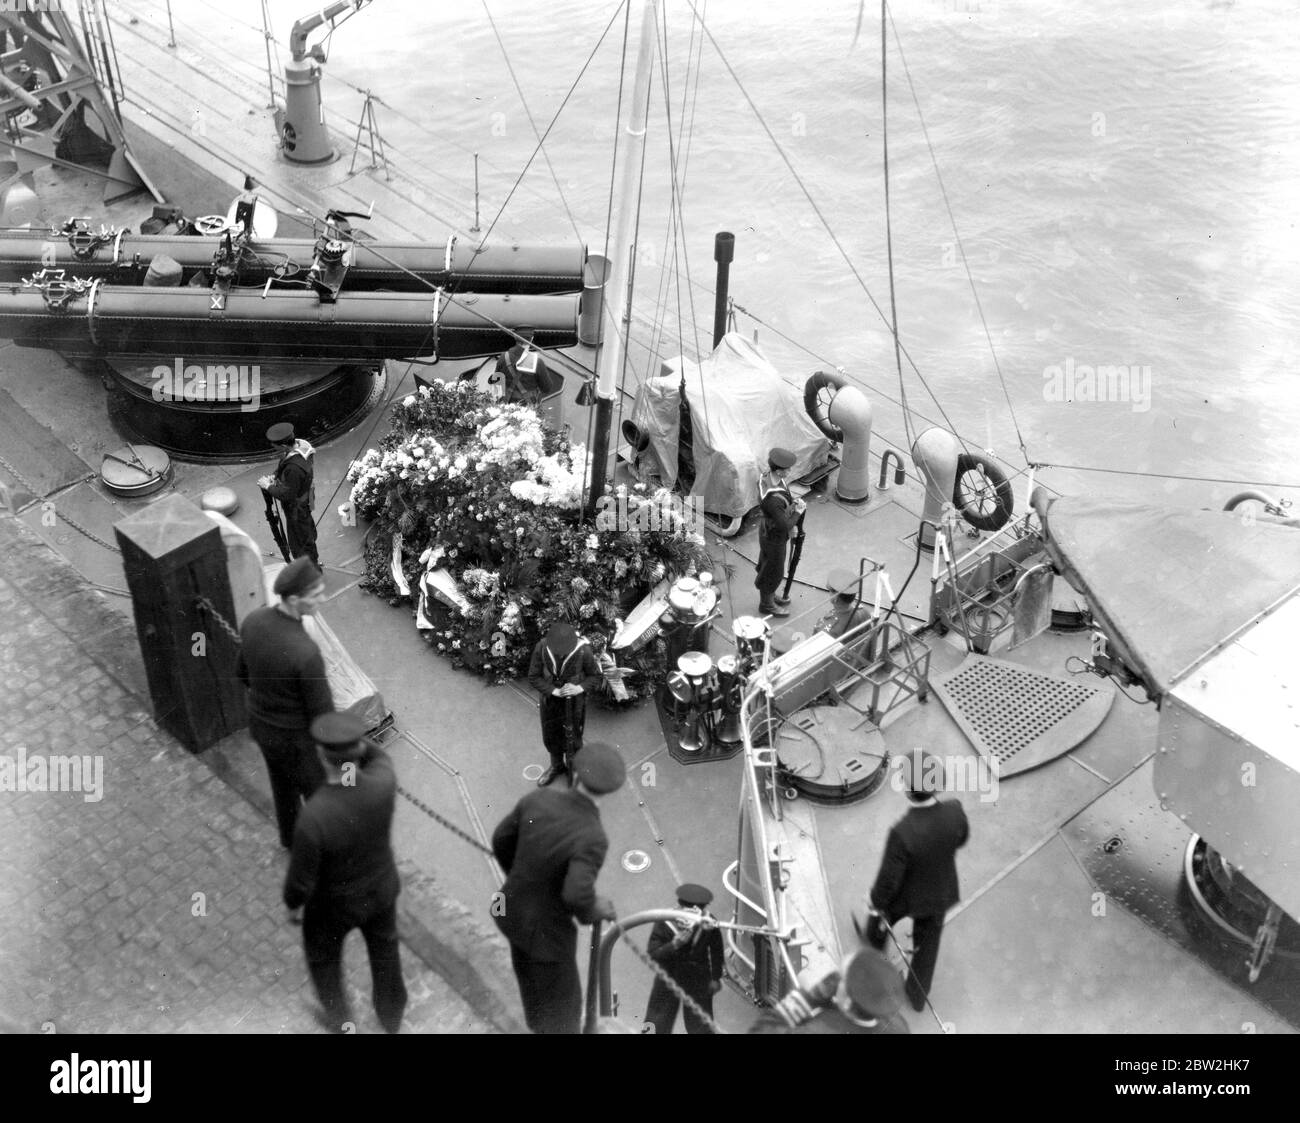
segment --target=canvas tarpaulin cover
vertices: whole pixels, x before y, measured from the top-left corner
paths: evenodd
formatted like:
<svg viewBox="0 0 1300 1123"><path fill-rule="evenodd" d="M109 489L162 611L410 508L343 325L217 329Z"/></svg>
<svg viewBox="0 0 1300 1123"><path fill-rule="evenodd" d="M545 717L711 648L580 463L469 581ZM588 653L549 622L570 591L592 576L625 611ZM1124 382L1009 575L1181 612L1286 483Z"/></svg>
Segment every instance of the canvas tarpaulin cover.
<svg viewBox="0 0 1300 1123"><path fill-rule="evenodd" d="M797 457L790 477L797 478L826 463L831 444L806 414L799 390L784 381L756 344L737 333L728 333L709 358L700 364L680 356L665 362L662 372L645 380L640 386L631 420L649 439L649 454L664 485L671 488L677 483L680 390L684 378L693 432L694 482L689 494L700 496L704 510L734 518L757 506L759 474L765 467L769 448L786 447Z"/></svg>
<svg viewBox="0 0 1300 1123"><path fill-rule="evenodd" d="M1102 628L1125 648L1129 663L1161 694L1204 657L1249 622L1300 587L1300 528L1264 519L1248 522L1241 512L1169 508L1065 496L1049 503L1044 521L1047 544L1058 567L1074 587L1085 594Z"/></svg>

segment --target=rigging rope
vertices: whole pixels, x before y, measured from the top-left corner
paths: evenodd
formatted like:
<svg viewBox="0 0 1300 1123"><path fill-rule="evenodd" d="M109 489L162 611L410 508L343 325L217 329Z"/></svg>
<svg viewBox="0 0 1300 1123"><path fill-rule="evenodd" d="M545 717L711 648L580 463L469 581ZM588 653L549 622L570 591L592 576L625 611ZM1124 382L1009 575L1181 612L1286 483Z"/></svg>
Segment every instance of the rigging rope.
<svg viewBox="0 0 1300 1123"><path fill-rule="evenodd" d="M914 443L911 429L910 412L907 402L905 382L901 362L900 340L898 330L892 238L887 116L887 43L885 31L887 0L881 0L881 97L882 153L886 242L891 316L890 328L893 341L903 415L905 435L909 447Z"/></svg>
<svg viewBox="0 0 1300 1123"><path fill-rule="evenodd" d="M678 170L676 149L672 135L671 105L667 66L667 30L665 9L661 41L663 46L661 69L664 87L665 109L668 127L666 131L668 142L672 188L671 201L674 216L673 227L679 237L674 239L674 263L676 263L679 242L687 284L687 301L691 316L691 324L695 354L700 355L698 323L695 304L690 288L690 272L683 206L678 187ZM708 406L708 395L705 388L703 366L697 362L697 368L706 431L711 429ZM684 325L681 310L681 272L674 268L677 279L678 330L679 338ZM685 366L683 361L682 388L685 389ZM683 393L683 404L689 412L689 406Z"/></svg>
<svg viewBox="0 0 1300 1123"><path fill-rule="evenodd" d="M831 226L760 111L709 29L701 20L701 25L712 46L771 143L776 150L837 250L879 317L888 327L891 322L870 290L861 274ZM963 450L969 452L966 442L956 431L942 404L907 349L896 339L901 352L931 398L948 428L963 446ZM687 0L697 19L701 18L693 3Z"/></svg>
<svg viewBox="0 0 1300 1123"><path fill-rule="evenodd" d="M624 0L606 25L600 36L548 125L515 181L498 211L479 243L479 249L482 249L538 154L542 150L546 138L554 127L586 72L618 15L619 9L631 12L628 3ZM626 53L626 27L627 21L625 16L625 33L624 56ZM620 105L622 94L622 71L620 77Z"/></svg>
<svg viewBox="0 0 1300 1123"><path fill-rule="evenodd" d="M483 8L497 42L500 47L507 68L528 120L540 147L542 142L537 126L496 23L488 7L487 0L481 0ZM583 239L568 203L553 165L543 147L542 154L555 186L565 213L574 231L575 237L581 243Z"/></svg>
<svg viewBox="0 0 1300 1123"><path fill-rule="evenodd" d="M887 12L897 48L904 70L947 213L953 230L955 240L1000 383L1005 397L1021 451L1027 463L1032 463L997 354L955 218L933 145L921 109L920 103L903 50L900 37L891 12ZM886 198L888 201L888 181L886 172ZM882 58L884 29L882 19ZM887 6L882 0L882 10Z"/></svg>

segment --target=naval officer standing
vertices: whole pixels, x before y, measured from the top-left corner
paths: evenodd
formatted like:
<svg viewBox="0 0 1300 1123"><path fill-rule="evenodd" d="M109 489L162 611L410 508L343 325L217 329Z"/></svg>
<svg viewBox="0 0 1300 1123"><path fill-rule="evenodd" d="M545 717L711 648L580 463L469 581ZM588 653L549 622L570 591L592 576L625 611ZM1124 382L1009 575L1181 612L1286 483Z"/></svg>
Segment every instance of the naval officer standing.
<svg viewBox="0 0 1300 1123"><path fill-rule="evenodd" d="M770 450L768 461L769 470L760 477L759 489L762 518L759 535L759 558L755 581L760 596L759 615L788 616L789 599L777 593L785 574L787 545L805 508L804 502L793 497L786 479L796 460L795 455L787 449L775 447Z"/></svg>
<svg viewBox="0 0 1300 1123"><path fill-rule="evenodd" d="M613 747L592 742L577 756L573 788L547 787L526 794L494 830L491 849L508 876L493 906L494 921L510 943L513 964L529 1029L538 1034L578 1034L582 1009L582 989L576 961L578 923L589 924L598 919L613 920L616 914L612 902L596 894L596 881L609 846L600 818L598 800L621 787L626 777L625 763Z"/></svg>
<svg viewBox="0 0 1300 1123"><path fill-rule="evenodd" d="M902 917L912 917L914 950L907 980L907 995L914 1010L923 1011L933 978L946 912L960 900L955 854L969 839L969 824L963 808L957 800L937 800L936 793L944 788L941 762L918 748L902 759L902 767L911 808L890 830L877 877L871 890L867 940L874 948L884 949L887 937L885 922L892 928Z"/></svg>

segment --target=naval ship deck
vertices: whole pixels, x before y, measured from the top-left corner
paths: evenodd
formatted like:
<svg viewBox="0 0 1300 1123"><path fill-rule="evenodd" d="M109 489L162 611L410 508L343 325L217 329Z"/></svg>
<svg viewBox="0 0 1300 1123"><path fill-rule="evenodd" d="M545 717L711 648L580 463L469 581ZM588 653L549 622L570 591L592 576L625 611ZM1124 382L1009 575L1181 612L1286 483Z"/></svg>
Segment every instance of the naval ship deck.
<svg viewBox="0 0 1300 1123"><path fill-rule="evenodd" d="M957 1032L1289 1032L1300 1024L1300 980L1293 966L1274 960L1254 987L1244 983L1244 948L1226 948L1196 930L1178 894L1186 828L1159 808L1150 777L1155 741L1155 710L1117 697L1100 729L1069 753L1027 774L1003 781L996 802L963 795L973 834L958 860L964 899L949 919L931 998L942 1021ZM318 545L335 598L323 615L380 688L397 721L388 746L409 792L482 839L527 788L542 758L535 701L524 684L492 687L436 658L419 638L407 607L393 608L357 590L364 530L326 517ZM355 207L386 191L371 232L382 237L424 228L442 212L435 238L469 222L463 205L390 187L373 173L356 192L343 177L287 167L275 157L272 127L247 108L263 104L254 68L226 72L205 56L197 68L192 43L172 53L156 20L143 19L118 39L123 76L135 99L125 116L234 189L250 171L283 216L299 205ZM728 911L720 874L736 858L742 759L682 766L671 758L653 705L618 713L591 708L586 736L619 745L634 781L602 807L611 847L601 886L623 914L671 904L677 883L695 879L714 889L718 914ZM786 632L821 616L825 572L867 554L885 563L897 588L913 562L909 520L919 511L919 492L912 481L858 507L811 495L807 544ZM813 822L834 909L834 930L824 942L852 940L849 909L859 907L875 873L889 824L905 810L903 797L887 786L863 802L841 808L798 804ZM117 438L83 375L49 353L6 348L4 386L33 418L48 420L58 440L86 459ZM394 847L484 919L498 880L491 864L406 801L399 801ZM892 753L920 745L943 756L974 752L957 725L934 697L902 707L883 731ZM194 500L217 482L233 488L242 503L233 520L265 544L256 479L266 466L178 465L175 487ZM709 539L724 597L721 622L755 611L753 527L734 540ZM101 537L142 502L108 496L95 481L67 476L60 507ZM73 533L43 527L36 506L22 516L92 582L121 588L119 559ZM330 497L352 459L386 430L386 419L377 413L317 451L317 495ZM995 656L1057 673L1070 655L1087 656L1087 636L1046 634L1019 650ZM615 951L614 982L623 1016L634 1019L643 1011L651 976L624 952ZM239 734L220 749L245 783L266 788L264 769L253 744ZM202 138L189 130L183 113L159 95L151 113L146 90L178 89L210 109ZM715 1004L721 1027L741 1031L754 1014L742 995L725 988ZM929 636L934 676L953 668L965 657L954 638ZM923 617L930 570L927 557L909 588L903 611ZM625 869L621 858L637 849L652 859L641 873ZM934 1017L908 1014L914 1032L939 1032ZM729 649L726 631L713 637L714 656ZM121 7L143 13L151 7L128 0ZM408 373L395 364L389 389Z"/></svg>

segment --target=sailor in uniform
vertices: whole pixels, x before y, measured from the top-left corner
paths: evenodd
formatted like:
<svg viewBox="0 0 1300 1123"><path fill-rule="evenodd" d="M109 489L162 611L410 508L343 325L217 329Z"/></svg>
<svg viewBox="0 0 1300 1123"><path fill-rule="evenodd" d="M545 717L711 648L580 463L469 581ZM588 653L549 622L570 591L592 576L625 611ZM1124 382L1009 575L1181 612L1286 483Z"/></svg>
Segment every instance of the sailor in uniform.
<svg viewBox="0 0 1300 1123"><path fill-rule="evenodd" d="M572 626L563 620L552 623L546 635L533 649L529 669L529 683L540 695L539 707L543 740L551 761L550 767L538 781L538 787L544 787L569 770L574 756L581 750L585 718L585 696L603 682L603 675L590 644L578 635Z"/></svg>
<svg viewBox="0 0 1300 1123"><path fill-rule="evenodd" d="M529 1030L539 1034L578 1034L582 1008L582 988L576 960L577 930L574 920L586 924L617 917L612 903L596 893L596 881L608 850L608 839L600 820L599 799L624 785L626 764L614 748L593 742L576 758L574 787L537 790L525 795L496 828L491 839L493 852L507 876L492 911L497 926L510 943L512 961Z"/></svg>
<svg viewBox="0 0 1300 1123"><path fill-rule="evenodd" d="M860 948L846 958L840 971L833 971L812 987L794 989L750 1027L749 1033L880 1034L909 1034L910 1028L898 1013L903 999L903 984L897 972L881 954L869 948Z"/></svg>
<svg viewBox="0 0 1300 1123"><path fill-rule="evenodd" d="M396 914L400 883L390 840L396 795L396 778L389 755L366 739L366 721L350 713L336 712L318 716L310 726L327 779L301 811L294 831L291 857L283 895L292 920L302 908L303 937L308 966L328 1027L338 1032L351 1020L343 987L341 963L344 940L353 928L360 927L368 949L374 988L373 1003L380 1022L388 1033L398 1032L408 997L401 970Z"/></svg>
<svg viewBox="0 0 1300 1123"><path fill-rule="evenodd" d="M334 710L334 700L319 645L306 633L302 617L313 614L325 596L325 580L320 570L307 558L298 558L276 576L272 590L281 599L277 605L253 609L242 622L235 674L248 689L249 733L261 751L267 766L282 847L291 847L301 802L310 798L325 779L309 731L314 719Z"/></svg>
<svg viewBox="0 0 1300 1123"><path fill-rule="evenodd" d="M805 508L803 501L794 498L785 479L795 462L795 455L787 449L774 446L768 455L769 470L760 477L759 489L762 518L759 537L759 559L755 581L760 596L759 615L788 616L789 598L777 595L777 591L785 575L786 547Z"/></svg>
<svg viewBox="0 0 1300 1123"><path fill-rule="evenodd" d="M655 922L647 947L648 955L712 1018L712 996L721 989L724 966L724 949L721 931L717 927L705 928L701 923L685 926L664 920ZM672 1032L681 1001L657 975L653 984L644 1019L645 1023L654 1025L656 1034L668 1034ZM704 910L714 897L708 888L689 882L678 887L678 908L699 913L701 920L707 915ZM687 1034L710 1033L708 1026L688 1006L683 1013Z"/></svg>
<svg viewBox="0 0 1300 1123"><path fill-rule="evenodd" d="M316 542L317 533L312 510L314 503L314 470L310 457L313 450L307 442L296 440L293 425L286 421L269 427L266 434L268 441L280 450L280 459L273 475L261 477L257 483L262 490L280 503L284 512L287 543L291 558L307 557L319 567Z"/></svg>

